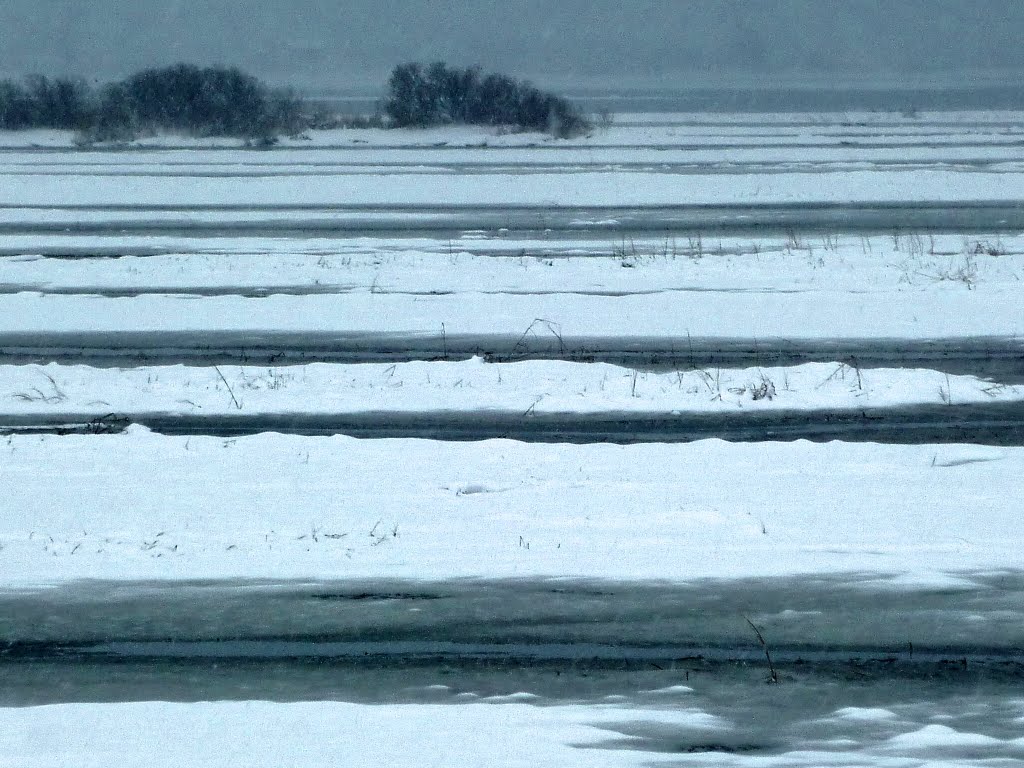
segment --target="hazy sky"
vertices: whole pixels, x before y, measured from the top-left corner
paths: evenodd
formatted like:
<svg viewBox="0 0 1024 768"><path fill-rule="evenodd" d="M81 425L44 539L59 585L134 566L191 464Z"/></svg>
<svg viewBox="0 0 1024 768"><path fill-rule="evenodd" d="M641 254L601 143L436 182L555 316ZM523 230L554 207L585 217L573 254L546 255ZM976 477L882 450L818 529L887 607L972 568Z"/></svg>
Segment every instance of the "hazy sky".
<svg viewBox="0 0 1024 768"><path fill-rule="evenodd" d="M388 70L399 61L443 59L458 64L476 63L554 86L602 86L620 84L656 88L708 84L772 85L799 82L885 84L972 83L984 78L1019 82L1024 74L1024 0L345 0L87 0L0 0L0 74L15 76L35 72L110 79L142 67L184 61L238 65L272 81L300 86L365 87L382 83Z"/></svg>

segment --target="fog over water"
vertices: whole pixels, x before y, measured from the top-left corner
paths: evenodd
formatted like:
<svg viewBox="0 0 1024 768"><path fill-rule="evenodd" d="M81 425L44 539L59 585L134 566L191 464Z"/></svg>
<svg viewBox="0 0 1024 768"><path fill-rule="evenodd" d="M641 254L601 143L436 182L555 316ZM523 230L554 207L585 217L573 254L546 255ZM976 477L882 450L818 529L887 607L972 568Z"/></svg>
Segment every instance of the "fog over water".
<svg viewBox="0 0 1024 768"><path fill-rule="evenodd" d="M308 89L369 90L379 87L391 67L399 61L444 59L457 64L474 64L531 78L543 85L575 90L619 88L638 89L829 87L837 85L876 88L976 88L993 84L1018 88L1024 72L1024 49L1019 38L1024 26L1024 4L1018 0L564 0L347 0L341 4L316 0L92 0L5 0L0 6L4 45L0 50L0 76L75 74L104 81L146 66L185 61L238 65L271 81Z"/></svg>

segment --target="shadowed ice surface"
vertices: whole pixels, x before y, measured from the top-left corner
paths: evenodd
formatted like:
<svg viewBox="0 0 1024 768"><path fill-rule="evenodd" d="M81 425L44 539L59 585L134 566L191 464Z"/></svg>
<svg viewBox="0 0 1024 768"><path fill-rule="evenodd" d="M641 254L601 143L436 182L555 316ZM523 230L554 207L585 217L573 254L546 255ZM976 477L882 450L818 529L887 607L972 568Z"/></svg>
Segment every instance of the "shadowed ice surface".
<svg viewBox="0 0 1024 768"><path fill-rule="evenodd" d="M701 582L682 584L589 582L567 579L445 582L239 583L81 583L0 594L0 703L6 706L83 702L254 700L359 702L372 704L471 703L623 707L631 712L621 726L609 725L605 748L688 755L688 764L736 764L762 758L781 765L861 764L891 758L1024 761L1024 743L1019 740L1024 707L1024 574L1008 573L959 574L927 585L874 575ZM652 713L666 710L701 714L670 726ZM770 662L751 624L765 640Z"/></svg>

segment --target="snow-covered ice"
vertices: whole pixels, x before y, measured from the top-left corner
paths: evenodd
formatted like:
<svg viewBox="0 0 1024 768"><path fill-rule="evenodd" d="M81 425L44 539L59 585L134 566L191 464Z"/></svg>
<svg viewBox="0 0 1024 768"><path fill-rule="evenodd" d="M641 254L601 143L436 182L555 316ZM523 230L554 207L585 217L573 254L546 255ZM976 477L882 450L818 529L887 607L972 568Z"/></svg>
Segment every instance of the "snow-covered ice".
<svg viewBox="0 0 1024 768"><path fill-rule="evenodd" d="M915 585L945 585L949 573L1019 567L1021 546L1017 486L1024 450L958 446L783 443L732 444L714 440L681 445L552 445L497 441L467 443L262 435L236 439L161 436L133 426L125 434L106 436L14 436L0 441L0 480L5 490L5 513L0 523L0 577L6 585L66 582L75 579L301 578L305 579L577 576L620 580L766 577L811 573L863 573L913 578Z"/></svg>
<svg viewBox="0 0 1024 768"><path fill-rule="evenodd" d="M154 702L116 705L66 705L24 709L0 709L0 765L11 768L57 768L61 766L107 766L114 763L125 768L149 768L190 766L261 766L277 768L288 765L329 768L344 766L363 768L490 766L618 768L668 762L672 756L597 747L622 735L615 730L623 725L656 723L689 730L694 719L698 730L706 729L698 714L680 710L641 710L610 706L571 706L537 707L514 699L509 702L425 705L375 706L345 703L309 703L225 702L187 705Z"/></svg>
<svg viewBox="0 0 1024 768"><path fill-rule="evenodd" d="M278 704L268 702L152 703L63 705L0 710L0 765L21 768L55 768L59 766L108 766L112 761L125 768L191 765L218 766L389 766L502 766L588 768L667 765L730 766L737 768L819 768L823 766L965 766L1018 765L1024 758L1024 739L1005 734L1007 711L991 698L975 696L971 703L990 713L988 722L957 710L957 699L920 705L896 703L894 710L838 710L831 719L802 718L799 704L771 723L754 723L742 704L700 699L699 704L723 713L717 716L683 701L642 706L502 703L480 701L382 706L331 702ZM961 721L956 728L936 721Z"/></svg>
<svg viewBox="0 0 1024 768"><path fill-rule="evenodd" d="M659 294L616 297L572 295L522 295L466 293L443 296L376 295L372 294L297 296L277 295L264 298L151 296L124 298L22 294L0 296L0 334L80 333L143 333L244 331L379 336L381 340L401 335L440 340L443 335L526 337L528 349L538 338L555 347L587 339L624 339L664 346L673 341L683 350L688 338L755 339L766 343L806 339L961 339L977 337L1024 338L1024 316L1019 311L1019 289L1008 286L979 286L977 290L907 293L896 303L889 294L856 295L844 292L786 294L770 293Z"/></svg>
<svg viewBox="0 0 1024 768"><path fill-rule="evenodd" d="M525 239L506 235L481 238L352 238L127 236L111 235L8 236L0 244L12 256L4 260L1 285L5 293L20 291L84 293L125 292L169 293L256 292L415 294L477 293L622 295L679 292L883 292L900 301L914 300L913 294L944 290L962 294L978 286L1018 286L1024 276L1024 239L1005 235L862 237L665 237ZM47 253L119 256L115 258L54 259L33 256L44 248Z"/></svg>

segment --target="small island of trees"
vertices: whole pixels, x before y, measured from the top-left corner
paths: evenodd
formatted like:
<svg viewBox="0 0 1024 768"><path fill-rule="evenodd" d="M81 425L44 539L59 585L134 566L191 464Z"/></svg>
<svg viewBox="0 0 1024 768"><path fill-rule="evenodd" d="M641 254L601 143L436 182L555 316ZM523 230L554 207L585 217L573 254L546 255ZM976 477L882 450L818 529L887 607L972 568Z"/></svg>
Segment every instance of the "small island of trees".
<svg viewBox="0 0 1024 768"><path fill-rule="evenodd" d="M477 66L458 70L439 61L426 67L416 63L402 64L395 68L389 78L384 110L392 125L399 127L423 127L452 124L511 126L521 130L545 132L564 138L580 135L591 129L589 121L566 99L538 89L529 83L499 74L483 74Z"/></svg>

